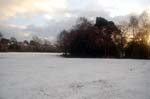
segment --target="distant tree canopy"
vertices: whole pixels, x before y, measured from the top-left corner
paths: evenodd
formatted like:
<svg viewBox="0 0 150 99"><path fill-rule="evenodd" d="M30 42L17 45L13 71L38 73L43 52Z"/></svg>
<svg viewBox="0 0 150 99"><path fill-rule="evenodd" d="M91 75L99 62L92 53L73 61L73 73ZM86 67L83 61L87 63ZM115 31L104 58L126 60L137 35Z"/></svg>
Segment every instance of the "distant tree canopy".
<svg viewBox="0 0 150 99"><path fill-rule="evenodd" d="M15 37L11 37L9 41L9 49L11 49L11 51L15 51L15 50L19 49L18 42L16 38Z"/></svg>
<svg viewBox="0 0 150 99"><path fill-rule="evenodd" d="M67 30L62 31L58 38L58 42L60 42L60 45L65 55L75 56L84 57L119 57L119 49L117 45L120 43L116 41L118 39L120 35L120 31L112 21L107 21L106 19L99 17L97 17L96 22L96 24L93 24L85 18L81 18L77 21L78 23L69 31L65 31Z"/></svg>
<svg viewBox="0 0 150 99"><path fill-rule="evenodd" d="M25 40L21 42L19 41L17 41L17 39L13 37L12 37L9 39L4 38L2 35L2 33L0 33L0 52L11 52L9 51L18 52L57 52L59 51L55 45L52 45L50 41L43 39L39 38L38 36L34 36L30 41Z"/></svg>

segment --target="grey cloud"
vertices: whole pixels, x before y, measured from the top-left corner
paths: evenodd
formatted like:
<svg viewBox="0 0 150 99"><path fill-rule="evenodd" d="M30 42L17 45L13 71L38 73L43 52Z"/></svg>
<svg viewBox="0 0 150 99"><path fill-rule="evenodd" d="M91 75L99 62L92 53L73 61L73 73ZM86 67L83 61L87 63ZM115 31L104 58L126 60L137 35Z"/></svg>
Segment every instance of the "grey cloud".
<svg viewBox="0 0 150 99"><path fill-rule="evenodd" d="M109 20L112 20L118 22L128 18L128 16L119 16L113 17L115 18L110 17L110 10L108 9L118 9L120 8L113 7L109 7L107 8L103 6L98 3L98 0L90 0L87 5L83 8L77 9L71 9L67 8L67 10L64 6L64 9L56 9L58 8L54 9L56 13L50 14L52 13L46 13L49 12L45 9L42 9L42 12L40 8L37 9L39 10L36 10L36 15L34 15L35 13L34 13L28 8L27 8L29 12L23 12L24 15L20 16L26 18L26 17L30 20L34 19L34 16L42 16L43 14L47 14L51 16L53 18L49 20L46 19L42 21L46 22L44 26L38 26L34 23L30 25L24 26L27 28L20 28L20 26L11 26L9 23L9 19L8 21L7 19L8 23L3 22L3 21L4 20L0 19L0 32L4 33L4 36L9 37L13 36L17 38L19 40L30 39L35 35L39 36L42 38L56 38L57 35L64 29L68 29L72 27L75 23L77 18L80 17L86 17L90 19L91 18L95 19L95 17L99 16L104 17ZM8 10L9 13L8 14L11 14L12 11L14 15L16 9L7 9L6 8L6 7L10 5L11 3L15 5L12 7L16 7L22 1L18 2L18 0L16 0L1 0L0 2L0 6L3 7L5 7L1 10L8 12L6 11ZM149 0L142 0L140 1L142 5L147 5L149 4ZM34 0L26 0L24 1L29 1L25 3L27 4L31 2L31 1L33 2ZM0 18L1 18L2 13L0 11ZM9 4L7 6L8 1L9 1ZM32 6L30 5L28 6L31 6L32 9ZM66 1L68 0L63 0ZM23 4L22 2L21 5ZM37 0L39 1L41 0ZM18 9L17 11L19 11ZM4 13L6 14L8 13ZM64 4L65 6L65 3ZM1 6L2 5L4 6ZM26 8L26 5L25 6ZM46 12L43 12L44 11Z"/></svg>

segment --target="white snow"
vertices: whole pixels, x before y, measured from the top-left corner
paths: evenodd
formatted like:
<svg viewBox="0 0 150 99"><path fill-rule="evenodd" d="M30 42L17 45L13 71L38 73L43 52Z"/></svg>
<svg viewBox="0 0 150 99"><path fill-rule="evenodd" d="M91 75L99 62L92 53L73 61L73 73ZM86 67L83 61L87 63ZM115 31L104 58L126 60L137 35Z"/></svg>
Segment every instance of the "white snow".
<svg viewBox="0 0 150 99"><path fill-rule="evenodd" d="M115 59L83 58L64 58L59 56L59 54L45 53L0 53L0 99L150 99L150 60L144 60L122 59Z"/></svg>

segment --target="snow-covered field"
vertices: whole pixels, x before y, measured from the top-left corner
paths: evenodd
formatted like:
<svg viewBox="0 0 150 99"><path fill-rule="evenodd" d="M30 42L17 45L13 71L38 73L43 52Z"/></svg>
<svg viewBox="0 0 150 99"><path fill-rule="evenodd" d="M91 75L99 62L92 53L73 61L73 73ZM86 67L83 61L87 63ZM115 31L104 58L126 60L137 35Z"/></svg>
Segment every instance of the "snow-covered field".
<svg viewBox="0 0 150 99"><path fill-rule="evenodd" d="M108 59L72 58L63 58L58 55L60 54L42 53L0 53L0 99L150 99L150 60L146 60L116 59Z"/></svg>

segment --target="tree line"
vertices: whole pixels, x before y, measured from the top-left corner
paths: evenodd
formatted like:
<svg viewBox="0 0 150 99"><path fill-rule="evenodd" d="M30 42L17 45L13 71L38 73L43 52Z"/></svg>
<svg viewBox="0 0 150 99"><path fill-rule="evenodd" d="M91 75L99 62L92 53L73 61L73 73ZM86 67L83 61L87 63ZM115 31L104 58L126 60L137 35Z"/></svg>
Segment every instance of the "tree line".
<svg viewBox="0 0 150 99"><path fill-rule="evenodd" d="M103 57L124 58L132 58L149 59L150 57L150 23L148 13L144 12L141 15L137 16L131 16L128 21L120 22L120 23L116 25L113 21L109 21L104 18L100 17L96 17L96 22L94 23L83 17L79 18L74 26L69 30L63 30L58 37L58 41L57 41L59 49L62 51L64 56L69 57Z"/></svg>
<svg viewBox="0 0 150 99"><path fill-rule="evenodd" d="M8 39L4 37L3 36L1 32L0 34L0 52L59 52L56 46L53 44L48 40L39 38L38 36L34 36L30 41L26 40L22 41L24 42L17 41L17 39L13 37L12 37L9 39Z"/></svg>

